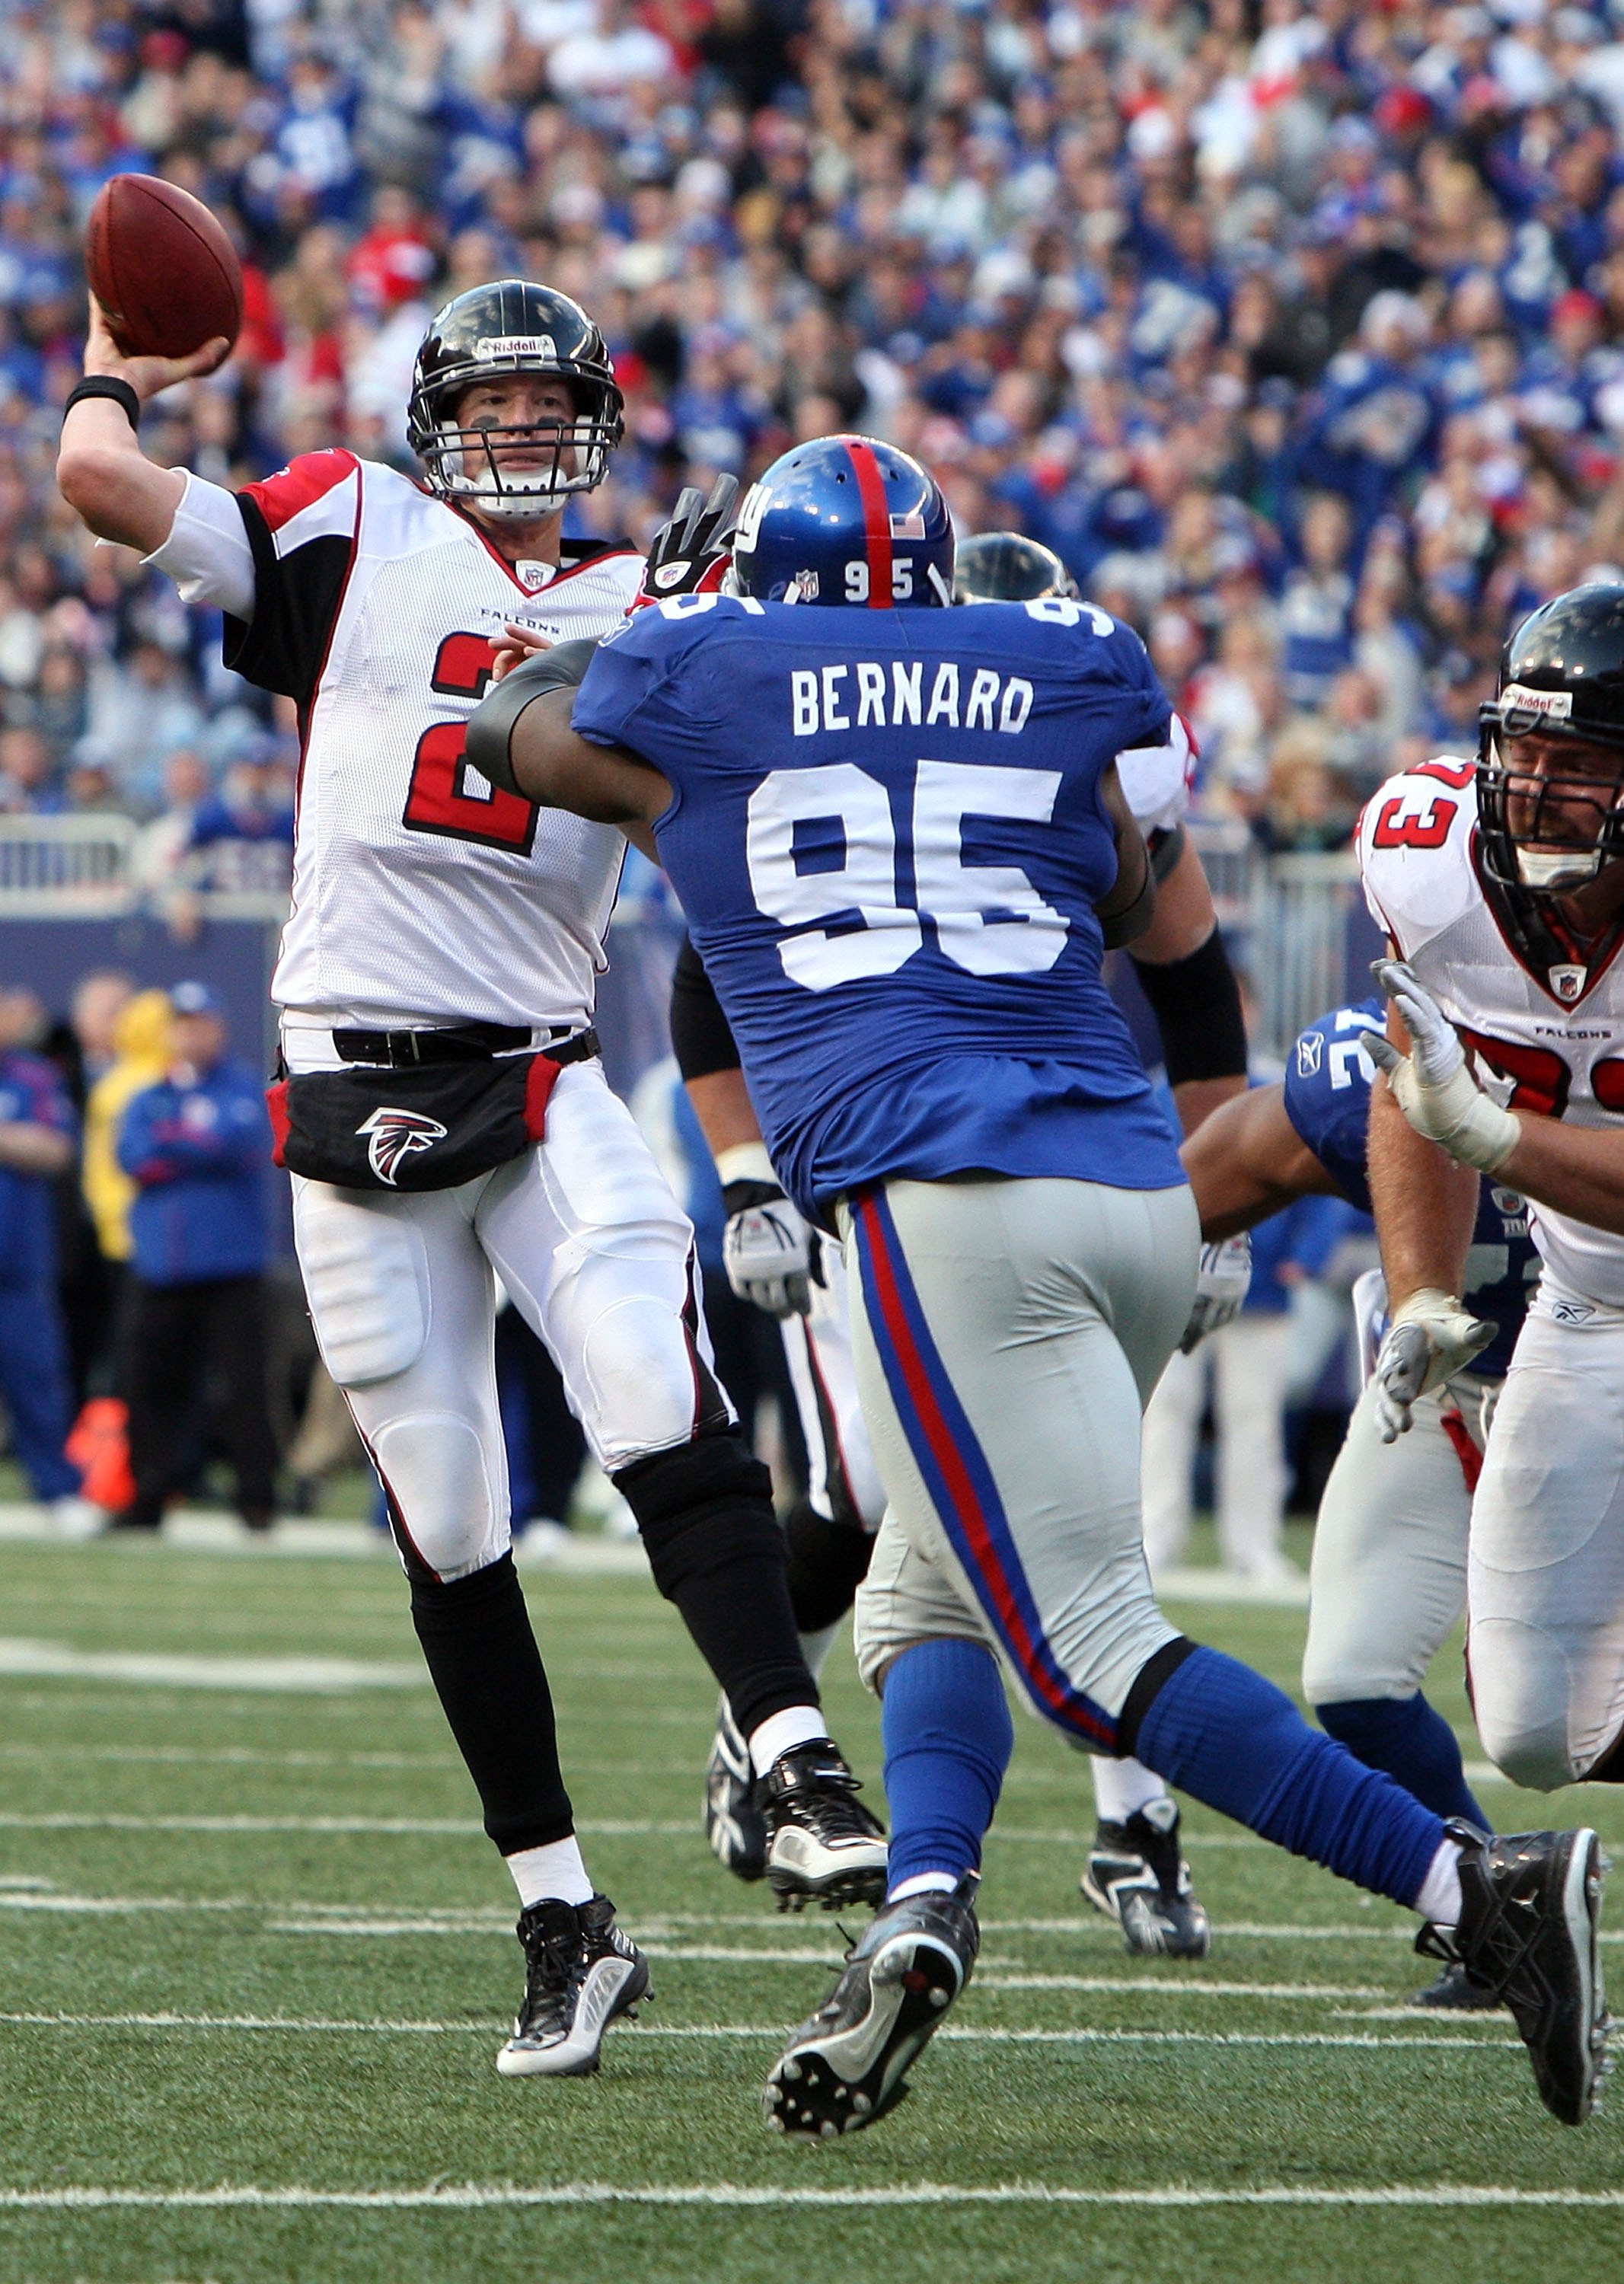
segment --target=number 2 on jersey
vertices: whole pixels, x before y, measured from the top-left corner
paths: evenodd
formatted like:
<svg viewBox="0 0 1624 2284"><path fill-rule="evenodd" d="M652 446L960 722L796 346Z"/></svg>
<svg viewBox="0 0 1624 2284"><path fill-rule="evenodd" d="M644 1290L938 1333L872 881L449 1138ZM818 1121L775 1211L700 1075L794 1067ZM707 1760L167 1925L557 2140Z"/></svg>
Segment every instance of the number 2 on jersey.
<svg viewBox="0 0 1624 2284"><path fill-rule="evenodd" d="M539 814L535 804L491 786L465 763L465 726L458 721L432 725L418 741L402 822L406 828L476 843L525 856L530 853ZM440 644L431 679L432 689L440 693L478 699L488 686L496 654L488 638L460 631L448 636Z"/></svg>
<svg viewBox="0 0 1624 2284"><path fill-rule="evenodd" d="M777 947L786 975L812 991L894 972L924 946L923 919L933 920L940 949L957 966L977 975L1041 973L1053 966L1066 945L1069 923L1013 864L971 865L963 861L963 826L967 817L1049 823L1062 780L1059 771L927 761L917 763L909 846L901 865L888 792L879 780L852 763L770 772L749 802L746 856L758 909L798 933L785 937ZM913 902L903 903L903 872L912 872ZM810 925L855 918L859 927Z"/></svg>

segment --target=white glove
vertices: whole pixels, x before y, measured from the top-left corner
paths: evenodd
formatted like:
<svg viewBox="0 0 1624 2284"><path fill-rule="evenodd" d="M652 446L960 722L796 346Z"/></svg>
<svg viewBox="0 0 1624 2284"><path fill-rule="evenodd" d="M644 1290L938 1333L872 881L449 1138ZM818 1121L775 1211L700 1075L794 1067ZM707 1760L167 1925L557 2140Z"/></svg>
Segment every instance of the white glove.
<svg viewBox="0 0 1624 2284"><path fill-rule="evenodd" d="M1232 1320L1243 1308L1253 1273L1250 1237L1245 1233L1201 1248L1194 1301L1186 1328L1179 1344L1181 1352L1189 1354L1204 1337Z"/></svg>
<svg viewBox="0 0 1624 2284"><path fill-rule="evenodd" d="M1412 1426L1412 1406L1418 1397L1466 1368L1495 1335L1493 1324L1473 1318L1455 1297L1437 1288L1424 1288L1412 1295L1395 1313L1377 1357L1374 1373L1378 1423L1383 1443L1391 1443Z"/></svg>
<svg viewBox="0 0 1624 2284"><path fill-rule="evenodd" d="M810 1231L799 1211L784 1193L762 1143L735 1144L719 1154L717 1163L728 1216L723 1243L724 1263L731 1288L738 1296L778 1318L808 1312Z"/></svg>
<svg viewBox="0 0 1624 2284"><path fill-rule="evenodd" d="M1492 1176L1503 1168L1522 1138L1519 1121L1483 1092L1471 1075L1460 1041L1451 1023L1406 963L1384 959L1372 963L1372 974L1398 1008L1412 1039L1411 1053L1402 1056L1381 1033L1365 1032L1361 1042L1385 1074L1400 1108L1416 1132L1440 1145L1455 1159Z"/></svg>

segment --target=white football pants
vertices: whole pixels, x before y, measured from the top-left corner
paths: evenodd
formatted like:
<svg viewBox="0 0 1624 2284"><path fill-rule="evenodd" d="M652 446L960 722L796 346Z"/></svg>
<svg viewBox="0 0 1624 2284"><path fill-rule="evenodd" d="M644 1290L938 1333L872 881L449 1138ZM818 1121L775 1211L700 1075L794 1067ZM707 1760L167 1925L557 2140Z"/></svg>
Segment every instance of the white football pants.
<svg viewBox="0 0 1624 2284"><path fill-rule="evenodd" d="M549 1100L545 1140L521 1157L452 1190L407 1194L346 1190L294 1177L294 1239L322 1359L346 1396L412 1549L441 1580L455 1579L496 1561L511 1542L508 1482L493 1362L496 1278L553 1357L594 1455L607 1473L691 1439L701 1416L735 1416L717 1381L699 1301L691 1231L634 1121L594 1061L565 1067Z"/></svg>
<svg viewBox="0 0 1624 2284"><path fill-rule="evenodd" d="M1354 1412L1318 1511L1311 1556L1309 1624L1303 1664L1303 1693L1312 1706L1378 1699L1406 1700L1421 1689L1432 1661L1465 1606L1472 1496L1458 1437L1481 1451L1483 1396L1496 1384L1464 1376L1414 1404L1411 1428L1389 1445L1382 1442L1377 1422L1375 1384L1367 1382Z"/></svg>
<svg viewBox="0 0 1624 2284"><path fill-rule="evenodd" d="M1624 1725L1624 1313L1565 1295L1546 1276L1537 1291L1492 1419L1472 1514L1468 1567L1468 1660L1477 1724L1486 1751L1508 1777L1526 1787L1547 1791L1582 1778L1615 1747Z"/></svg>
<svg viewBox="0 0 1624 2284"><path fill-rule="evenodd" d="M1144 1532L1147 1553L1154 1573L1178 1562L1188 1543L1193 1500L1193 1467L1210 1368L1216 1419L1215 1519L1221 1557L1230 1568L1247 1575L1264 1574L1281 1559L1287 1483L1283 1431L1285 1391L1292 1373L1295 1326L1290 1312L1247 1310L1209 1335L1192 1354L1173 1354L1146 1410L1144 1432Z"/></svg>
<svg viewBox="0 0 1624 2284"><path fill-rule="evenodd" d="M819 1246L823 1282L810 1284L810 1312L788 1318L782 1324L785 1356L808 1457L810 1504L825 1518L833 1519L839 1503L832 1478L838 1474L844 1481L844 1493L863 1529L878 1531L886 1498L863 1415L852 1343L848 1281L843 1255L836 1245L814 1233L813 1242Z"/></svg>

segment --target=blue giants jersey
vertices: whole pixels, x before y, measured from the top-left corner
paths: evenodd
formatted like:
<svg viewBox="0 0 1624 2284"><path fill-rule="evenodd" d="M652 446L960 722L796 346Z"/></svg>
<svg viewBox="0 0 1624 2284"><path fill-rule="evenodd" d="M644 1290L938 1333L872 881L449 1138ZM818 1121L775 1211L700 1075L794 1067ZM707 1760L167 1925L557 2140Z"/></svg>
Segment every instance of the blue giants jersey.
<svg viewBox="0 0 1624 2284"><path fill-rule="evenodd" d="M1183 1181L1176 1150L1125 1024L1101 982L1102 935L1093 906L1116 879L1115 833L1101 802L1102 776L1118 752L1163 739L1171 712L1137 637L1093 606L1059 599L949 610L803 607L702 595L648 608L601 644L574 705L574 726L588 738L627 745L666 774L674 797L655 828L661 854L735 1036L770 1155L788 1192L820 1219L839 1195L889 1176L935 1180L967 1171L1076 1177L1150 1190Z"/></svg>
<svg viewBox="0 0 1624 2284"><path fill-rule="evenodd" d="M1366 1134L1374 1067L1358 1043L1362 1031L1386 1028L1386 1002L1376 996L1320 1018L1300 1036L1287 1066L1284 1103L1294 1130L1351 1202L1368 1213L1370 1204L1366 1168ZM1528 1234L1526 1206L1519 1193L1484 1178L1480 1184L1479 1209L1466 1265L1465 1306L1498 1327L1495 1338L1471 1369L1487 1377L1504 1375L1539 1270L1539 1258Z"/></svg>

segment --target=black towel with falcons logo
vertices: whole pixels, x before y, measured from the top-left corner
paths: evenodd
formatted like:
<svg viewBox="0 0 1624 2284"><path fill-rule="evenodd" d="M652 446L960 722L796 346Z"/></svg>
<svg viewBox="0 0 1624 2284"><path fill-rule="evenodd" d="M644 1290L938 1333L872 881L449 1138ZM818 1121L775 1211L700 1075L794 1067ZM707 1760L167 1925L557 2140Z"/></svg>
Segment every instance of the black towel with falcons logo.
<svg viewBox="0 0 1624 2284"><path fill-rule="evenodd" d="M469 1062L434 1062L398 1068L366 1066L282 1076L267 1091L278 1164L301 1175L347 1189L425 1192L457 1186L517 1157L543 1138L548 1102L562 1065L545 1053L531 1052Z"/></svg>

